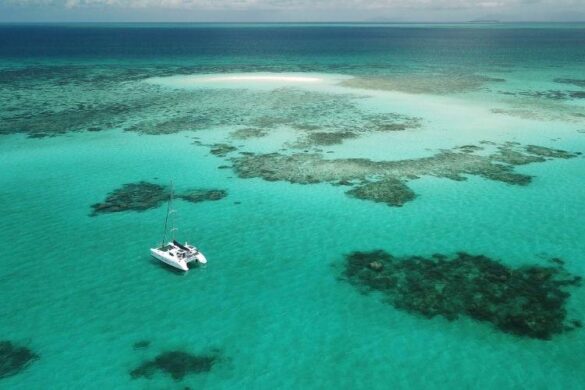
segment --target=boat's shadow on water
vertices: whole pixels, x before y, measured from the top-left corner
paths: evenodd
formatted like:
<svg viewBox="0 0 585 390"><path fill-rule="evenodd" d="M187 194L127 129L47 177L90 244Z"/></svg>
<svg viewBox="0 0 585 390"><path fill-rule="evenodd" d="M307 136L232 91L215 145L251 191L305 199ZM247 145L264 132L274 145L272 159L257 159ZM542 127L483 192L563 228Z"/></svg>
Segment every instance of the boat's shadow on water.
<svg viewBox="0 0 585 390"><path fill-rule="evenodd" d="M182 277L186 276L190 272L180 270L156 260L151 258L150 262L152 266L156 267L169 273L178 276ZM188 264L189 271L195 271L200 268L200 266L197 262L193 262Z"/></svg>

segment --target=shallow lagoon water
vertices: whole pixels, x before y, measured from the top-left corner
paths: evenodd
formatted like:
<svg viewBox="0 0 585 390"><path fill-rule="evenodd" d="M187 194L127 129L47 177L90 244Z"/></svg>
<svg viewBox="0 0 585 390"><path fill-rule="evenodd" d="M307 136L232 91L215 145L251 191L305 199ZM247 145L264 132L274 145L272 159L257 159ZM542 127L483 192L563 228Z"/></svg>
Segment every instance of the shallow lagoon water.
<svg viewBox="0 0 585 390"><path fill-rule="evenodd" d="M371 115L395 113L420 119L420 126L398 131L369 130L337 145L311 145L306 149L332 159L361 157L378 161L415 159L466 144L517 142L585 153L584 122L522 118L490 112L495 105L510 107L510 98L488 90L440 94L350 88L338 82L358 75L325 68L300 75L295 65L281 72L245 73L246 77L264 77L267 83L231 78L243 76L227 67L216 77L205 71L162 75L151 59L142 59L137 77L111 81L120 68L113 68L104 82L94 77L100 68L71 57L83 77L63 86L45 73L4 81L3 101L13 102L7 92L20 91L30 121L49 122L45 101L70 110L80 101L95 103L81 112L122 104L126 109L80 118L80 128L38 139L16 129L0 138L0 174L1 234L11 242L0 249L1 315L0 328L4 338L33 350L40 357L18 374L0 380L0 387L30 389L49 385L53 388L299 388L420 388L485 387L580 388L585 370L580 354L585 347L585 336L581 328L544 341L510 335L466 317L450 322L438 316L430 320L395 309L376 294L364 295L340 278L347 252L383 249L398 256L466 252L491 256L509 266L548 265L550 257L560 257L571 274L585 275L582 216L585 212L584 160L582 156L517 166L514 170L534 177L528 186L516 186L472 176L461 182L427 175L407 183L418 197L398 208L345 196L346 187L321 183L304 185L239 178L231 168L217 169L241 152L303 154L293 143L314 129L300 126L308 123L334 131L341 124L368 127ZM150 260L147 249L159 241L165 206L139 212L112 213L91 217L91 206L124 184L145 181L166 185L172 177L179 190L197 187L226 189L229 195L220 201L195 203L176 201L181 238L193 239L210 261L182 276ZM220 357L209 372L189 375L180 380L158 373L149 378L133 379L129 372L162 353L176 350L203 355L217 350ZM167 134L142 134L143 123L156 124L176 117L210 116L215 120L187 128L167 126ZM585 289L573 288L567 305L568 319L585 319ZM513 66L530 67L535 86L545 73L549 84L557 71L508 57ZM233 139L232 131L254 125L269 132L260 138ZM239 149L222 158L209 153L216 143L232 144ZM208 83L203 90L183 81L200 78L222 77L221 86ZM323 85L301 84L285 77L316 77L327 81ZM514 89L516 72L504 73L498 87ZM2 109L4 133L12 129L4 119L15 117L14 103ZM578 77L571 63L559 66L558 77ZM100 122L101 131L81 131L93 121ZM34 83L39 94L31 94L25 83ZM63 66L43 60L56 73ZM31 69L24 54L18 67ZM148 347L135 349L135 342L150 341ZM236 124L234 112L250 123ZM259 57L251 57L260 65L270 67ZM134 70L134 59L123 66ZM374 58L364 53L359 62ZM236 60L226 54L224 64ZM353 61L340 55L339 63Z"/></svg>

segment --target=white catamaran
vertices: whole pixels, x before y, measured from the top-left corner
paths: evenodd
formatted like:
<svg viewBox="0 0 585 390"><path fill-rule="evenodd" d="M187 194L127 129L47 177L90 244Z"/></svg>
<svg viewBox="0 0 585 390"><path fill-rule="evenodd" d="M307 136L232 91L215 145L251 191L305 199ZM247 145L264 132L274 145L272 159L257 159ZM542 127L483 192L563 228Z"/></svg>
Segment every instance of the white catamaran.
<svg viewBox="0 0 585 390"><path fill-rule="evenodd" d="M182 244L175 239L175 233L177 230L174 224L174 218L172 215L176 211L172 209L173 195L173 186L171 182L171 187L170 194L165 221L163 237L160 247L150 249L152 256L161 261L180 270L186 271L190 270L187 265L190 262L195 261L203 264L207 263L205 256L195 247L186 242ZM171 225L172 241L165 244L167 236L167 232L169 223L169 219L171 219Z"/></svg>

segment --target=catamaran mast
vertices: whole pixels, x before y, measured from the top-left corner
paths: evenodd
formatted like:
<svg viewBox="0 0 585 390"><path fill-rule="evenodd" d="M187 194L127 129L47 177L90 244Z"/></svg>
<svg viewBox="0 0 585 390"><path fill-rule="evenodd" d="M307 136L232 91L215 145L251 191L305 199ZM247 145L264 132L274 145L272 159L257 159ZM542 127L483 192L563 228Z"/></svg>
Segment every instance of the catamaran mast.
<svg viewBox="0 0 585 390"><path fill-rule="evenodd" d="M174 242L176 238L176 233L174 233L178 230L176 227L176 218L173 214L177 211L176 210L171 208L168 214L172 214L171 219L171 226L172 238ZM173 183L171 182L170 202L171 205L173 200L174 190Z"/></svg>
<svg viewBox="0 0 585 390"><path fill-rule="evenodd" d="M171 208L173 197L173 183L171 180L170 189L170 195L168 203L167 210L164 227L163 238L161 244L161 248L163 248L165 244L166 240L166 236L169 217L170 213L172 212Z"/></svg>

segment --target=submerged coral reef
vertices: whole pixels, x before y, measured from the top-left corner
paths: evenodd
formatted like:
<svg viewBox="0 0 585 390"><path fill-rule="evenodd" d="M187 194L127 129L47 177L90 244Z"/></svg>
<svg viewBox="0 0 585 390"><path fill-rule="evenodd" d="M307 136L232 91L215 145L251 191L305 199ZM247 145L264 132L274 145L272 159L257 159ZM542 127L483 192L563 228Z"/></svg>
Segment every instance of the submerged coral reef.
<svg viewBox="0 0 585 390"><path fill-rule="evenodd" d="M142 340L138 341L133 344L133 348L136 350L143 349L145 349L149 347L151 343L149 340Z"/></svg>
<svg viewBox="0 0 585 390"><path fill-rule="evenodd" d="M343 140L347 139L356 138L357 134L350 132L316 132L308 134L308 139L311 144L320 145L332 145L341 143Z"/></svg>
<svg viewBox="0 0 585 390"><path fill-rule="evenodd" d="M169 198L169 193L166 187L158 184L141 181L142 182L124 184L122 187L111 192L102 203L97 203L92 205L93 215L104 213L111 213L131 210L136 211L142 211L157 207Z"/></svg>
<svg viewBox="0 0 585 390"><path fill-rule="evenodd" d="M158 207L165 201L169 199L170 193L168 186L142 181L137 183L128 183L110 193L103 202L94 204L91 206L93 210L92 216L105 213L110 213L126 211L142 211ZM192 203L219 200L227 196L227 191L218 189L193 189L175 194L175 197Z"/></svg>
<svg viewBox="0 0 585 390"><path fill-rule="evenodd" d="M272 129L283 126L297 130L301 136L313 131L330 132L350 132L393 131L419 126L419 120L394 113L375 113L363 108L358 102L365 97L349 93L326 93L289 88L280 88L268 91L213 89L194 89L166 88L151 82L143 82L144 78L166 71L156 69L132 71L112 68L112 74L95 74L96 69L75 68L69 70L71 78L67 79L66 72L58 72L48 68L41 70L30 69L6 74L0 69L0 85L7 88L0 95L4 109L0 111L0 135L21 133L34 138L61 135L72 132L97 131L116 129L151 135L164 135L178 132L230 127L236 128L230 136L234 139L245 139L264 136ZM3 73L5 77L13 76L18 78L2 84ZM32 89L39 92L32 95L25 92ZM30 73L34 79L28 79L25 75Z"/></svg>
<svg viewBox="0 0 585 390"><path fill-rule="evenodd" d="M356 88L378 90L403 92L417 94L437 94L439 95L474 91L479 89L489 82L505 82L505 80L500 78L496 78L470 73L452 73L418 74L407 73L403 74L388 75L384 77L356 77L351 79L345 80L341 83L344 86Z"/></svg>
<svg viewBox="0 0 585 390"><path fill-rule="evenodd" d="M554 82L562 84L567 84L585 88L585 79L581 79L561 78L557 78L553 80L555 81Z"/></svg>
<svg viewBox="0 0 585 390"><path fill-rule="evenodd" d="M219 144L215 144L211 146L211 148L210 153L217 156L221 157L225 157L228 154L232 152L237 150L237 148L231 145L223 143Z"/></svg>
<svg viewBox="0 0 585 390"><path fill-rule="evenodd" d="M543 91L520 91L516 92L504 91L500 91L501 94L513 96L518 96L534 98L540 98L554 100L584 99L585 97L585 92L579 91L550 90Z"/></svg>
<svg viewBox="0 0 585 390"><path fill-rule="evenodd" d="M194 115L186 115L184 116L178 116L167 120L149 121L143 121L135 123L126 127L125 130L128 131L151 135L160 135L177 133L183 131L195 131L203 129L213 125L213 123L205 117Z"/></svg>
<svg viewBox="0 0 585 390"><path fill-rule="evenodd" d="M131 377L135 379L143 377L147 378L151 378L155 373L160 372L169 375L176 380L180 380L190 374L196 374L210 372L219 357L217 352L210 354L195 355L184 351L170 351L159 354L152 360L147 360L130 372Z"/></svg>
<svg viewBox="0 0 585 390"><path fill-rule="evenodd" d="M347 191L348 195L356 198L378 202L385 203L391 206L401 206L407 202L412 201L416 196L414 192L402 181L394 178L389 177L382 181L376 182L372 182L361 185Z"/></svg>
<svg viewBox="0 0 585 390"><path fill-rule="evenodd" d="M260 138L268 135L268 131L264 129L255 127L245 127L247 128L242 128L235 130L231 133L231 137L238 140L245 140L253 138Z"/></svg>
<svg viewBox="0 0 585 390"><path fill-rule="evenodd" d="M551 93L530 93L526 94L518 93L505 93L512 97L505 100L506 105L489 110L494 114L511 116L529 120L540 121L560 121L574 123L582 123L585 117L579 104L574 103L569 99L581 99L585 97L584 92L576 91L565 92L560 90L558 94L554 91Z"/></svg>
<svg viewBox="0 0 585 390"><path fill-rule="evenodd" d="M377 114L363 115L360 121L355 121L333 126L312 124L314 125L302 125L294 124L291 126L301 133L296 143L289 145L295 148L304 148L314 146L326 146L340 144L347 139L357 138L367 133L404 131L410 129L415 129L421 127L421 119L396 113L386 113L382 114Z"/></svg>
<svg viewBox="0 0 585 390"><path fill-rule="evenodd" d="M206 201L214 201L222 199L227 196L227 190L216 190L194 189L196 190L191 190L181 193L177 197L181 199L192 203L196 203Z"/></svg>
<svg viewBox="0 0 585 390"><path fill-rule="evenodd" d="M554 261L555 266L543 266L535 265L516 268L507 266L498 261L482 255L472 255L462 252L450 258L439 253L427 258L419 256L396 257L382 250L368 252L354 252L347 255L343 275L346 280L360 288L383 293L388 302L395 308L430 318L441 316L451 321L461 316L467 316L479 321L491 323L498 330L518 336L547 340L558 334L580 327L580 321L567 321L566 303L570 295L566 289L581 284L581 277L571 275L563 269L561 261Z"/></svg>
<svg viewBox="0 0 585 390"><path fill-rule="evenodd" d="M10 341L2 340L0 343L0 379L18 374L22 371L32 362L40 358L37 354L28 348L16 345Z"/></svg>
<svg viewBox="0 0 585 390"><path fill-rule="evenodd" d="M231 159L235 171L241 179L259 177L268 181L286 181L291 183L308 184L326 182L333 184L355 185L346 193L354 197L386 203L391 206L400 206L409 201L415 199L415 195L405 183L423 176L434 176L460 181L466 180L466 175L473 175L514 185L526 185L530 183L531 176L514 172L514 166L544 161L548 158L561 158L565 159L575 157L576 153L532 145L524 146L513 143L507 143L498 145L485 144L481 146L467 145L449 150L442 150L433 156L415 159L392 161L376 161L360 158L336 159L326 159L319 153L300 153L288 155L278 153L262 154L247 153Z"/></svg>

